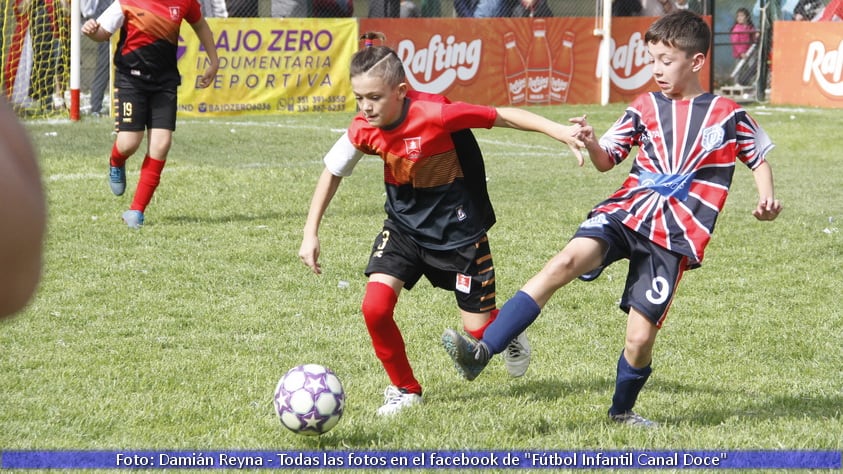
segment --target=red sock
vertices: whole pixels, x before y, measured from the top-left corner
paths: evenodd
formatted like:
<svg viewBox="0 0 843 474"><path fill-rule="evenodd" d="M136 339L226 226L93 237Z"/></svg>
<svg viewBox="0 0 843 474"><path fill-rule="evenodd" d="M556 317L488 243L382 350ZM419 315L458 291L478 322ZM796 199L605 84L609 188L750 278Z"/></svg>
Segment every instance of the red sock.
<svg viewBox="0 0 843 474"><path fill-rule="evenodd" d="M368 282L362 306L364 318L376 355L383 365L392 384L397 387L411 393L422 394L422 387L415 378L406 354L404 341L401 333L393 317L395 306L397 302L397 295L391 287L383 283L377 282Z"/></svg>
<svg viewBox="0 0 843 474"><path fill-rule="evenodd" d="M464 327L465 332L473 337L478 340L481 340L484 333L486 329L495 319L499 313L499 309L495 309L490 312L490 317L488 321L481 327L477 329L472 330L468 330L468 329Z"/></svg>
<svg viewBox="0 0 843 474"><path fill-rule="evenodd" d="M143 212L151 200L154 193L160 182L160 178L162 170L166 162L152 158L146 154L141 169L140 178L137 187L130 209Z"/></svg>
<svg viewBox="0 0 843 474"><path fill-rule="evenodd" d="M115 141L112 148L110 159L110 166L120 167L124 166L128 156L123 156L118 150L116 141Z"/></svg>

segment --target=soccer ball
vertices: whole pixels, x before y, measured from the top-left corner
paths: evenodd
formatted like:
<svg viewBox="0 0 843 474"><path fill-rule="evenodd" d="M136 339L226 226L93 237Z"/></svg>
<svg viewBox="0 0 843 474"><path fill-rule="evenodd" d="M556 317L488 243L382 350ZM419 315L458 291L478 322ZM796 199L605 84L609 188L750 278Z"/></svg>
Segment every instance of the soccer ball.
<svg viewBox="0 0 843 474"><path fill-rule="evenodd" d="M296 433L311 436L321 435L334 427L342 417L345 401L345 395L341 382L334 372L324 366L316 364L305 364L290 369L279 381L275 392L274 403L276 411L283 426Z"/></svg>

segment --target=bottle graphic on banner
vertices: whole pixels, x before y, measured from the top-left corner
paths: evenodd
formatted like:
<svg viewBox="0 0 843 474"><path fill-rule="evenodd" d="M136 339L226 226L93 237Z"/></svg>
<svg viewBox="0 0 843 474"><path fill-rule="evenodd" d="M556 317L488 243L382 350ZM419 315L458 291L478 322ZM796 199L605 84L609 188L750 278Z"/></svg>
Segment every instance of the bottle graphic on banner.
<svg viewBox="0 0 843 474"><path fill-rule="evenodd" d="M527 60L527 103L533 105L543 104L548 104L550 99L550 71L551 59L549 46L546 35L546 21L543 19L535 19L533 22L533 36Z"/></svg>
<svg viewBox="0 0 843 474"><path fill-rule="evenodd" d="M575 34L570 31L566 31L563 36L562 45L554 61L552 66L550 86L550 102L553 104L565 104L567 100L571 84L574 65L573 48Z"/></svg>
<svg viewBox="0 0 843 474"><path fill-rule="evenodd" d="M510 105L524 105L526 102L527 84L527 73L525 60L517 46L514 32L509 32L504 34L505 55L504 56L504 72L508 98Z"/></svg>

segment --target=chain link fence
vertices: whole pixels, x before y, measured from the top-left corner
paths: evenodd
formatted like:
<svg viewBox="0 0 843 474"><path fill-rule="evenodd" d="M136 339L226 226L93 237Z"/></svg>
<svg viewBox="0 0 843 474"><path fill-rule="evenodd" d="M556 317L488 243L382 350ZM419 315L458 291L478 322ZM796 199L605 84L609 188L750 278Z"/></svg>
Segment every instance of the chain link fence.
<svg viewBox="0 0 843 474"><path fill-rule="evenodd" d="M714 36L712 50L712 83L715 91L734 90L752 100L765 100L771 72L770 53L772 46L772 26L776 20L808 19L824 8L824 0L669 0L681 2L700 2L695 6L702 14L712 15ZM229 17L272 17L295 3L303 6L310 14L301 16L380 17L418 16L423 17L452 17L476 15L480 4L488 0L226 0ZM59 56L48 65L55 68L50 93L62 94L67 82L68 72L64 56L69 51L66 19L57 22L59 33L51 39L42 37L43 33L33 29L29 36L16 34L16 28L21 18L14 9L23 0L3 0L0 21L3 73L2 84L6 97L11 97L13 72L18 73L17 81L29 81L12 62L25 60L24 49L36 47L40 44ZM601 0L536 0L529 7L526 0L498 0L494 16L520 16L601 17L603 5ZM89 95L96 65L96 43L83 37L80 47L81 56L80 99L81 112L85 114L90 110ZM736 58L733 53L734 44L731 32L738 8L744 8L750 12L750 18L758 33L750 37L746 58ZM53 102L60 108L64 98L56 96ZM43 88L37 83L31 90L40 94ZM44 67L38 67L39 74L43 75ZM629 0L614 0L618 4ZM34 67L30 58L29 68Z"/></svg>

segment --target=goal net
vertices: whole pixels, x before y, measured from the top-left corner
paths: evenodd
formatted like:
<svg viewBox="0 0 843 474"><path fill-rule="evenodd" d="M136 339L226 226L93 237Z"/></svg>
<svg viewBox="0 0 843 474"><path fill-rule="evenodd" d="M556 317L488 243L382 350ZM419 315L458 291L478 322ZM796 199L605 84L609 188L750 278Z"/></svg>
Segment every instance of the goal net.
<svg viewBox="0 0 843 474"><path fill-rule="evenodd" d="M2 66L2 77L0 81L5 96L22 117L42 117L67 115L70 68L70 0L1 0L0 25L2 44L0 55Z"/></svg>

